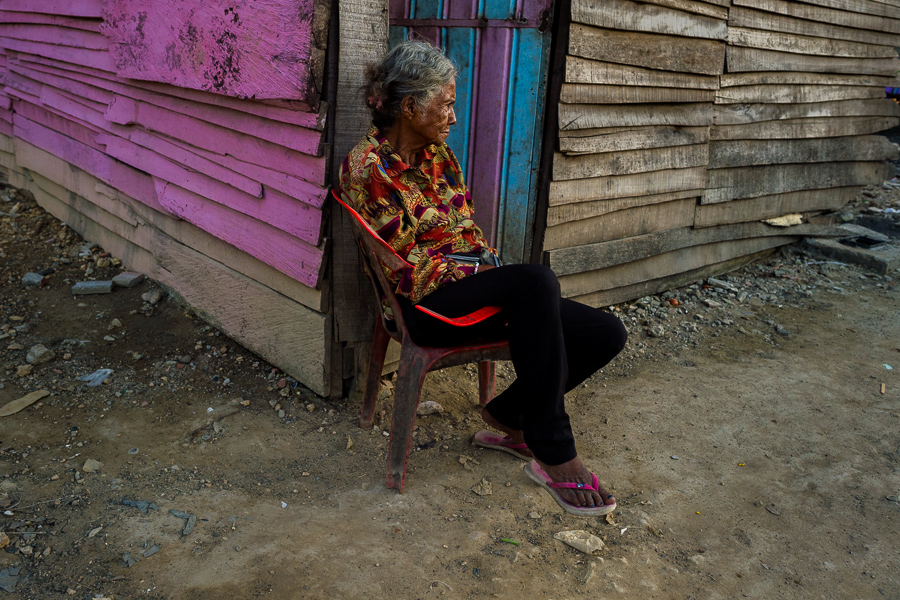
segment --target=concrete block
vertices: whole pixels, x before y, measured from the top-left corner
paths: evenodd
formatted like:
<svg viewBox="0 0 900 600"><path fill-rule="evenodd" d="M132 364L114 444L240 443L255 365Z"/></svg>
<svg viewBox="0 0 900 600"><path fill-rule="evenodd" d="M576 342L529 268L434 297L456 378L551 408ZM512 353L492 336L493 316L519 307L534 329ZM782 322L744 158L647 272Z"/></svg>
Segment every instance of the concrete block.
<svg viewBox="0 0 900 600"><path fill-rule="evenodd" d="M106 281L85 281L76 283L72 288L73 295L103 294L112 292L113 287L113 283L110 279Z"/></svg>

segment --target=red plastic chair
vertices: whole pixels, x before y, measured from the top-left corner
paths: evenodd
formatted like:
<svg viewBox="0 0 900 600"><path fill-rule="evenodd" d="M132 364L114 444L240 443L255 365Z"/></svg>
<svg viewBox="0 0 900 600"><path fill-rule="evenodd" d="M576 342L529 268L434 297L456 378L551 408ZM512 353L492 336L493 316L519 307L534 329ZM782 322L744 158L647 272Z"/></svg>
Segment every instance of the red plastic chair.
<svg viewBox="0 0 900 600"><path fill-rule="evenodd" d="M367 373L360 426L365 429L372 426L381 376L389 340L393 338L402 345L395 393L387 468L387 487L398 489L402 494L413 426L422 386L427 372L457 365L478 362L479 380L479 399L482 406L492 400L494 389L494 366L492 361L510 359L508 342L504 340L449 347L425 347L415 344L409 336L398 301L381 267L382 264L394 271L412 266L393 250L358 214L332 191L335 198L350 214L355 236L365 255L364 267L376 293L378 309L386 299L392 310L394 318L390 320L383 314L376 321ZM468 315L456 318L446 317L417 305L416 308L455 326L470 326L500 312L500 307L486 307Z"/></svg>

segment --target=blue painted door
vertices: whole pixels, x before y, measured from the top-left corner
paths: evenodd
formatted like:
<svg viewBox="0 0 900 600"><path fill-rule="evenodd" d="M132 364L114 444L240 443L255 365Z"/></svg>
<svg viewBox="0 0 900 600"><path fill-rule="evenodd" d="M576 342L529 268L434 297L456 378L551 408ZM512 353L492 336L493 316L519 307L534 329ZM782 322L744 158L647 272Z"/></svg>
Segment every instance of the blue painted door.
<svg viewBox="0 0 900 600"><path fill-rule="evenodd" d="M475 201L477 222L506 262L526 262L530 255L537 197L537 184L550 43L549 20L552 0L390 0L391 46L404 39L426 39L441 47L459 69L457 84L457 123L447 142L459 158Z"/></svg>

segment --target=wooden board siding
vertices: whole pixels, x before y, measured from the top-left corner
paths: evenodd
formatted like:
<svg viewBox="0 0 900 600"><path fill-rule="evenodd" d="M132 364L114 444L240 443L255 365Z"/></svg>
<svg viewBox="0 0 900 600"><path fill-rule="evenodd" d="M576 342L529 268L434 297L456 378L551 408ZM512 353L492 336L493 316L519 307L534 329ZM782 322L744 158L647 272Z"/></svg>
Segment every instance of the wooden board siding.
<svg viewBox="0 0 900 600"><path fill-rule="evenodd" d="M825 235L829 229L807 223L788 230L766 226L758 221L795 212L809 214L840 208L864 185L882 182L887 158L897 159L897 148L875 133L900 123L900 106L884 99L884 87L898 84L900 32L900 3L885 4L871 0L812 0L802 3L779 0L736 0L710 4L685 0L592 2L572 0L570 36L558 111L558 147L553 159L544 242L544 260L560 275L564 295L595 306L628 299L740 265L747 258L808 235Z"/></svg>
<svg viewBox="0 0 900 600"><path fill-rule="evenodd" d="M242 98L299 100L309 108L317 108L319 99L319 79L324 65L322 49L315 42L313 0L240 0L226 4L198 1L169 1L148 3L144 0L105 0L102 31L109 38L117 74L121 77L154 81Z"/></svg>
<svg viewBox="0 0 900 600"><path fill-rule="evenodd" d="M329 3L271 0L253 5L246 1L232 7L239 17L229 25L198 8L189 20L197 30L197 48L209 53L193 64L181 55L184 80L141 81L122 75L136 76L164 47L165 35L149 25L169 8L183 18L185 3L155 3L153 16L142 2L143 19L154 44L129 48L116 28L126 22L109 18L101 25L103 2L80 1L28 3L11 0L0 5L0 131L0 160L15 181L33 191L41 204L90 240L101 244L128 265L168 285L204 317L317 392L327 395L331 321L321 287L327 244L322 235L322 210L326 196L326 158L323 154L324 117L318 106L322 83L323 17L327 20ZM240 72L212 73L228 51L241 50ZM249 31L295 32L304 27L305 34L260 43L247 37ZM207 45L214 29L239 45ZM284 44L281 55L253 55L274 42ZM262 25L258 19L262 7L284 17ZM106 0L107 17L130 3ZM116 62L128 52L133 61L119 73Z"/></svg>

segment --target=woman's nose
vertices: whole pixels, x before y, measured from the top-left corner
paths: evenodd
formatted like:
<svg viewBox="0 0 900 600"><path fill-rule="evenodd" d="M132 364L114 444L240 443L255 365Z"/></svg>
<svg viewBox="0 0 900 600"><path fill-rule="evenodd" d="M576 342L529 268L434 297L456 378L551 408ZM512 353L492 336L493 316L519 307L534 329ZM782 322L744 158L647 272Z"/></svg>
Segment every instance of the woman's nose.
<svg viewBox="0 0 900 600"><path fill-rule="evenodd" d="M455 111L451 106L450 110L449 119L449 125L454 125L457 121L455 113Z"/></svg>

